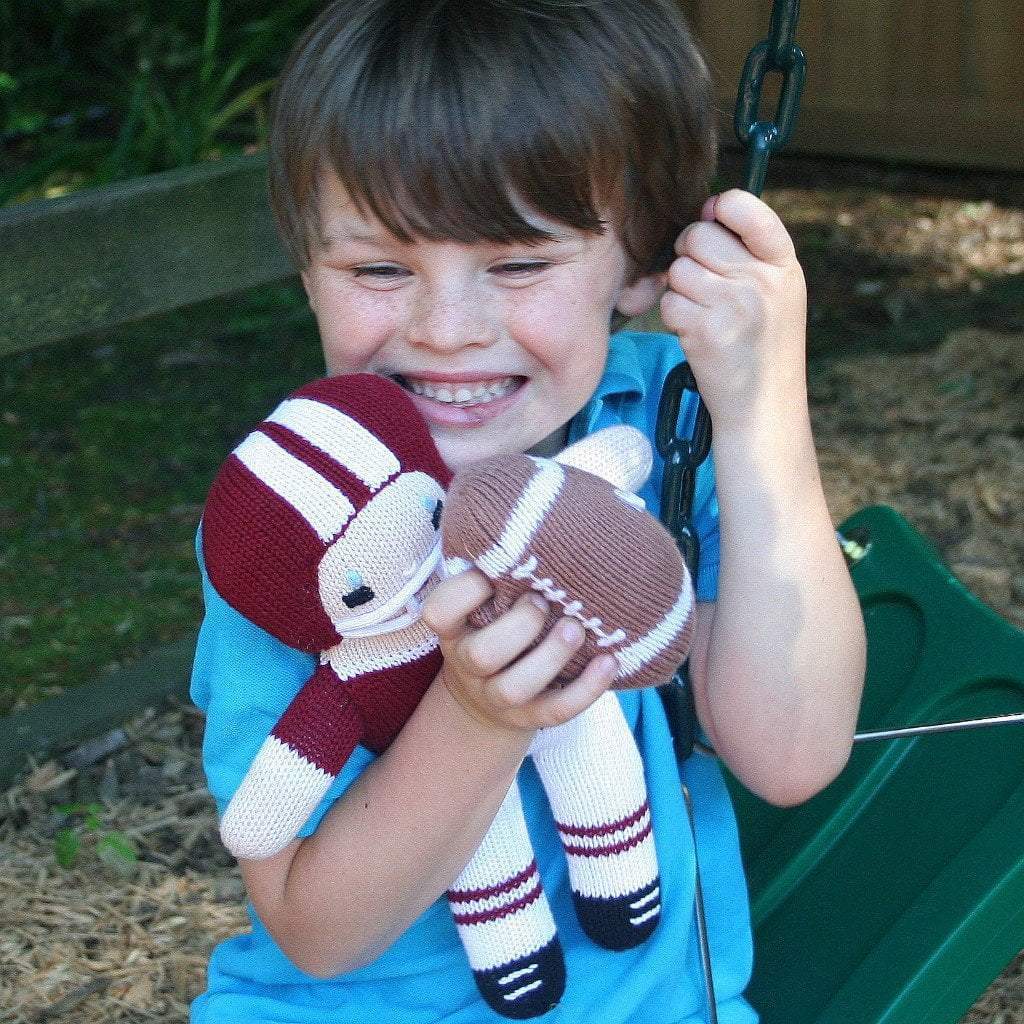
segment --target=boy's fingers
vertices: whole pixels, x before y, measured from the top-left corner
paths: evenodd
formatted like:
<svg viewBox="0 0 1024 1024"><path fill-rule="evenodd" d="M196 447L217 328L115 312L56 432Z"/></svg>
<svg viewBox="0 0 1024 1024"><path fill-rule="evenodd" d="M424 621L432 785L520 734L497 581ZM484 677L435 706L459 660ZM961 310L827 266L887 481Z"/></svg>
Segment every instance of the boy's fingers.
<svg viewBox="0 0 1024 1024"><path fill-rule="evenodd" d="M425 599L422 609L422 617L427 626L441 637L447 637L464 629L467 616L492 596L493 590L489 581L483 573L474 568L442 581Z"/></svg>
<svg viewBox="0 0 1024 1024"><path fill-rule="evenodd" d="M673 262L669 269L668 281L672 291L704 306L710 306L714 304L720 291L722 280L720 275L714 273L688 256L683 256Z"/></svg>
<svg viewBox="0 0 1024 1024"><path fill-rule="evenodd" d="M493 678L489 683L493 698L497 704L510 708L522 706L548 687L568 663L584 641L585 633L579 622L564 617L555 624L540 643L515 661L503 672Z"/></svg>
<svg viewBox="0 0 1024 1024"><path fill-rule="evenodd" d="M774 210L753 194L741 189L731 189L716 197L713 208L715 221L736 235L755 258L774 264L783 264L794 258L795 252L792 240L782 221Z"/></svg>
<svg viewBox="0 0 1024 1024"><path fill-rule="evenodd" d="M463 638L458 648L459 659L469 669L482 676L490 676L502 670L523 653L537 638L542 630L548 614L548 603L538 594L529 594L523 596L506 612L496 620Z"/></svg>
<svg viewBox="0 0 1024 1024"><path fill-rule="evenodd" d="M591 660L581 674L562 689L545 690L531 703L529 711L532 726L549 727L563 724L584 711L606 692L617 675L618 664L612 655L605 654Z"/></svg>
<svg viewBox="0 0 1024 1024"><path fill-rule="evenodd" d="M705 200L700 213L699 219L703 221L709 221L713 222L716 219L715 212L718 196L712 195Z"/></svg>
<svg viewBox="0 0 1024 1024"><path fill-rule="evenodd" d="M707 308L695 302L689 298L670 290L664 294L660 301L660 311L662 321L669 330L678 335L692 335L707 318Z"/></svg>
<svg viewBox="0 0 1024 1024"><path fill-rule="evenodd" d="M678 237L675 246L675 251L679 257L687 257L715 272L726 274L738 265L749 264L752 258L751 253L737 234L717 222L710 222L701 220L688 225Z"/></svg>

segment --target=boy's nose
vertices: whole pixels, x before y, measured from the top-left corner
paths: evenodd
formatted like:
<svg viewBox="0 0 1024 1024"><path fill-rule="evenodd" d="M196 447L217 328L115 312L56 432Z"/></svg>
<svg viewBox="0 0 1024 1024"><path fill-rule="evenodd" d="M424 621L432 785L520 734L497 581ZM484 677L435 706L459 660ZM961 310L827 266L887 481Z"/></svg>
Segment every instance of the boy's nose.
<svg viewBox="0 0 1024 1024"><path fill-rule="evenodd" d="M413 308L407 333L409 344L446 351L451 351L470 346L487 346L497 339L497 328L486 298L473 289L452 288L434 291L418 296Z"/></svg>

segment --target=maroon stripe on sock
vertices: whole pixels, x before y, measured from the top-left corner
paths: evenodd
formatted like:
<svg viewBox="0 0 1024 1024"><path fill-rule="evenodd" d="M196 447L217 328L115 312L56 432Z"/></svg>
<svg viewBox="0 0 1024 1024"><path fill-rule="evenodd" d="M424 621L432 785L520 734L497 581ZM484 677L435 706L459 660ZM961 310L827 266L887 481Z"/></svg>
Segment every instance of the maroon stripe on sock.
<svg viewBox="0 0 1024 1024"><path fill-rule="evenodd" d="M327 774L336 776L362 737L363 727L357 711L346 695L346 689L328 665L320 665L299 691L273 729L274 736Z"/></svg>
<svg viewBox="0 0 1024 1024"><path fill-rule="evenodd" d="M539 881L521 897L513 902L493 909L469 913L460 913L453 911L453 918L456 924L463 925L474 925L498 920L516 913L539 899L542 893L541 886Z"/></svg>
<svg viewBox="0 0 1024 1024"><path fill-rule="evenodd" d="M367 504L374 492L357 476L346 467L307 440L281 424L270 422L263 422L259 429L288 452L313 469L348 497L357 511Z"/></svg>
<svg viewBox="0 0 1024 1024"><path fill-rule="evenodd" d="M538 871L535 860L531 860L530 864L522 871L496 885L479 889L470 889L448 890L448 900L453 903L459 903L501 895L516 888L521 885L532 875L536 875Z"/></svg>
<svg viewBox="0 0 1024 1024"><path fill-rule="evenodd" d="M608 834L630 826L639 821L649 810L649 804L647 800L634 812L617 821L608 824L593 826L576 826L555 822L559 831L563 836L588 837L596 837Z"/></svg>
<svg viewBox="0 0 1024 1024"><path fill-rule="evenodd" d="M628 838L607 846L597 847L576 846L565 843L564 848L565 853L583 857L599 857L608 856L623 852L640 844L652 831L652 827L650 823L635 836Z"/></svg>

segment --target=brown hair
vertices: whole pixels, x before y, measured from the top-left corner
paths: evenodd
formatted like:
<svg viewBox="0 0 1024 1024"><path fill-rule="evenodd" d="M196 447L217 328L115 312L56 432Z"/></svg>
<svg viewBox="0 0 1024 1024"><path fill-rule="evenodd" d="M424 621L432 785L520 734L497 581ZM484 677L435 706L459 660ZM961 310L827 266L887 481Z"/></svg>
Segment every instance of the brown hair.
<svg viewBox="0 0 1024 1024"><path fill-rule="evenodd" d="M396 237L466 242L542 240L546 234L522 218L515 199L548 218L585 231L603 231L600 208L610 209L636 275L666 269L676 234L699 214L716 156L713 95L706 65L674 0L354 0L336 0L306 31L289 57L277 91L270 143L270 199L285 246L300 269L308 268L312 247L322 243L316 189L321 168L331 167L362 214L372 214Z"/></svg>

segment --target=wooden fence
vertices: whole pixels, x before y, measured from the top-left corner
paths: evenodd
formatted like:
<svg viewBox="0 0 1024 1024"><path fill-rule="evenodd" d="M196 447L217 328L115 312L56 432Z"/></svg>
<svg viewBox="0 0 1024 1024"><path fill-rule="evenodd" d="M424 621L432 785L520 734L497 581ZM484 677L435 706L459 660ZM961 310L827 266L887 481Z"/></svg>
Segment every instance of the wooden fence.
<svg viewBox="0 0 1024 1024"><path fill-rule="evenodd" d="M1014 0L804 0L796 39L808 55L808 79L791 151L1024 171L1024 2ZM680 0L705 46L715 74L725 118L730 118L742 63L751 45L766 34L771 0Z"/></svg>

